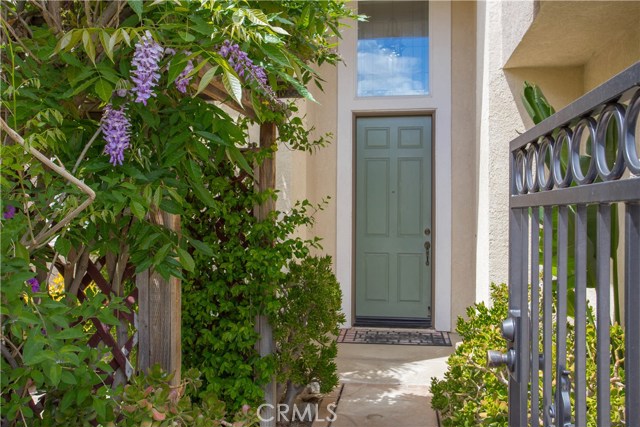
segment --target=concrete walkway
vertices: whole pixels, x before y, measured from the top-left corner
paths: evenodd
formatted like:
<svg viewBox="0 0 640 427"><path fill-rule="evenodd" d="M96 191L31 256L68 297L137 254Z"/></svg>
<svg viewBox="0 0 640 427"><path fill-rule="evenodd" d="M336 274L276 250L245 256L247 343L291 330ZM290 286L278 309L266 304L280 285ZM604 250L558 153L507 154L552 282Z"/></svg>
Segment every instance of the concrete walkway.
<svg viewBox="0 0 640 427"><path fill-rule="evenodd" d="M446 369L446 357L453 352L455 347L438 347L403 345L384 345L339 343L337 363L340 376L340 386L329 395L324 398L314 427L438 427L436 413L431 408L429 386L432 377L442 378ZM336 416L332 416L326 407L337 402ZM458 337L452 334L451 338L454 346Z"/></svg>

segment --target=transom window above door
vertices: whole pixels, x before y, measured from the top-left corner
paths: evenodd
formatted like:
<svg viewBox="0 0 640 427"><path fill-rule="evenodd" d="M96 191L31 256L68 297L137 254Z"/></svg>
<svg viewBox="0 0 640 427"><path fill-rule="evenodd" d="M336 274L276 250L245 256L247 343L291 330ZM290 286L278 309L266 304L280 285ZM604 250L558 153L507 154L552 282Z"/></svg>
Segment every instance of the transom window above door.
<svg viewBox="0 0 640 427"><path fill-rule="evenodd" d="M357 67L357 97L388 96L423 96L429 94L429 50L428 1L359 1L357 13L368 16L367 22L358 22Z"/></svg>

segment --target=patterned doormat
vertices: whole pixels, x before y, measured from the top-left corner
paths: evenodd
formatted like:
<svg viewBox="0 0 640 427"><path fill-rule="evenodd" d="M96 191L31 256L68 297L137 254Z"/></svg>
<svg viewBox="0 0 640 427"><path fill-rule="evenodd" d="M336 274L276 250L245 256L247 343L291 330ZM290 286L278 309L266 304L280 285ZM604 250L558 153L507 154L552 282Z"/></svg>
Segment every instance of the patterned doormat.
<svg viewBox="0 0 640 427"><path fill-rule="evenodd" d="M350 328L341 330L337 340L338 343L380 344L401 345L434 346L452 346L451 340L448 332L441 332L433 330L400 330L378 329Z"/></svg>

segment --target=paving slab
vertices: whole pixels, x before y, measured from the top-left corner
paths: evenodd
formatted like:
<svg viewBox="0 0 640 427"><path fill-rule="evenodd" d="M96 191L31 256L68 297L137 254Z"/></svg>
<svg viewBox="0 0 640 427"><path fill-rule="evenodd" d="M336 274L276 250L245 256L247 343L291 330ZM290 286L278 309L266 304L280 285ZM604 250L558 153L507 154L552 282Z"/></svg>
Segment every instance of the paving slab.
<svg viewBox="0 0 640 427"><path fill-rule="evenodd" d="M359 344L338 343L338 357L336 361L341 385L323 399L319 412L319 418L312 427L438 427L435 411L431 410L429 385L432 377L443 378L446 368L446 359L454 350L458 337L452 334L453 347ZM335 412L335 416L328 410L327 406ZM337 401L337 409L330 405L335 405Z"/></svg>
<svg viewBox="0 0 640 427"><path fill-rule="evenodd" d="M430 407L428 386L422 385L374 384L362 384L350 383L345 385L339 402L335 421L330 426L335 427L437 427L437 420L435 414Z"/></svg>

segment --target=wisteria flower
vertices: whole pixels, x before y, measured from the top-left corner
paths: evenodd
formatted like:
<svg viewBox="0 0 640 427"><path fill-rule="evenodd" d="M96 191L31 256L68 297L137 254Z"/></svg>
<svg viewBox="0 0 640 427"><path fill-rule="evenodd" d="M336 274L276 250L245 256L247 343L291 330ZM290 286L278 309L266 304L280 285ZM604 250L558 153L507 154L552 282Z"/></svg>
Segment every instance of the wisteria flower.
<svg viewBox="0 0 640 427"><path fill-rule="evenodd" d="M26 281L27 284L31 286L31 289L33 293L41 292L40 291L40 284L38 280L34 277Z"/></svg>
<svg viewBox="0 0 640 427"><path fill-rule="evenodd" d="M114 165L122 165L124 158L124 150L129 147L130 139L130 129L131 125L125 111L124 105L118 109L114 109L112 105L108 104L105 109L102 119L101 130L106 143L105 150L105 154L110 155L110 163Z"/></svg>
<svg viewBox="0 0 640 427"><path fill-rule="evenodd" d="M219 54L224 57L239 76L247 80L255 82L267 96L275 99L276 95L272 88L268 85L266 72L263 67L257 65L248 57L247 53L241 50L238 44L234 44L228 40L225 40L219 50Z"/></svg>
<svg viewBox="0 0 640 427"><path fill-rule="evenodd" d="M187 92L187 88L191 80L192 76L187 77L190 72L195 68L191 59L189 59L185 67L176 79L174 83L175 83L177 89L183 94ZM191 55L191 52L185 52L186 56Z"/></svg>
<svg viewBox="0 0 640 427"><path fill-rule="evenodd" d="M7 220L9 219L13 219L15 215L16 211L16 209L14 206L10 205L8 205L6 209L3 213L3 219Z"/></svg>
<svg viewBox="0 0 640 427"><path fill-rule="evenodd" d="M157 85L160 78L159 68L160 69L159 63L163 56L164 50L153 38L150 32L146 31L145 33L136 44L132 65L136 68L131 71L131 79L135 85L131 90L133 93L137 94L135 102L142 103L146 106L148 99L152 96L156 96L152 89Z"/></svg>

